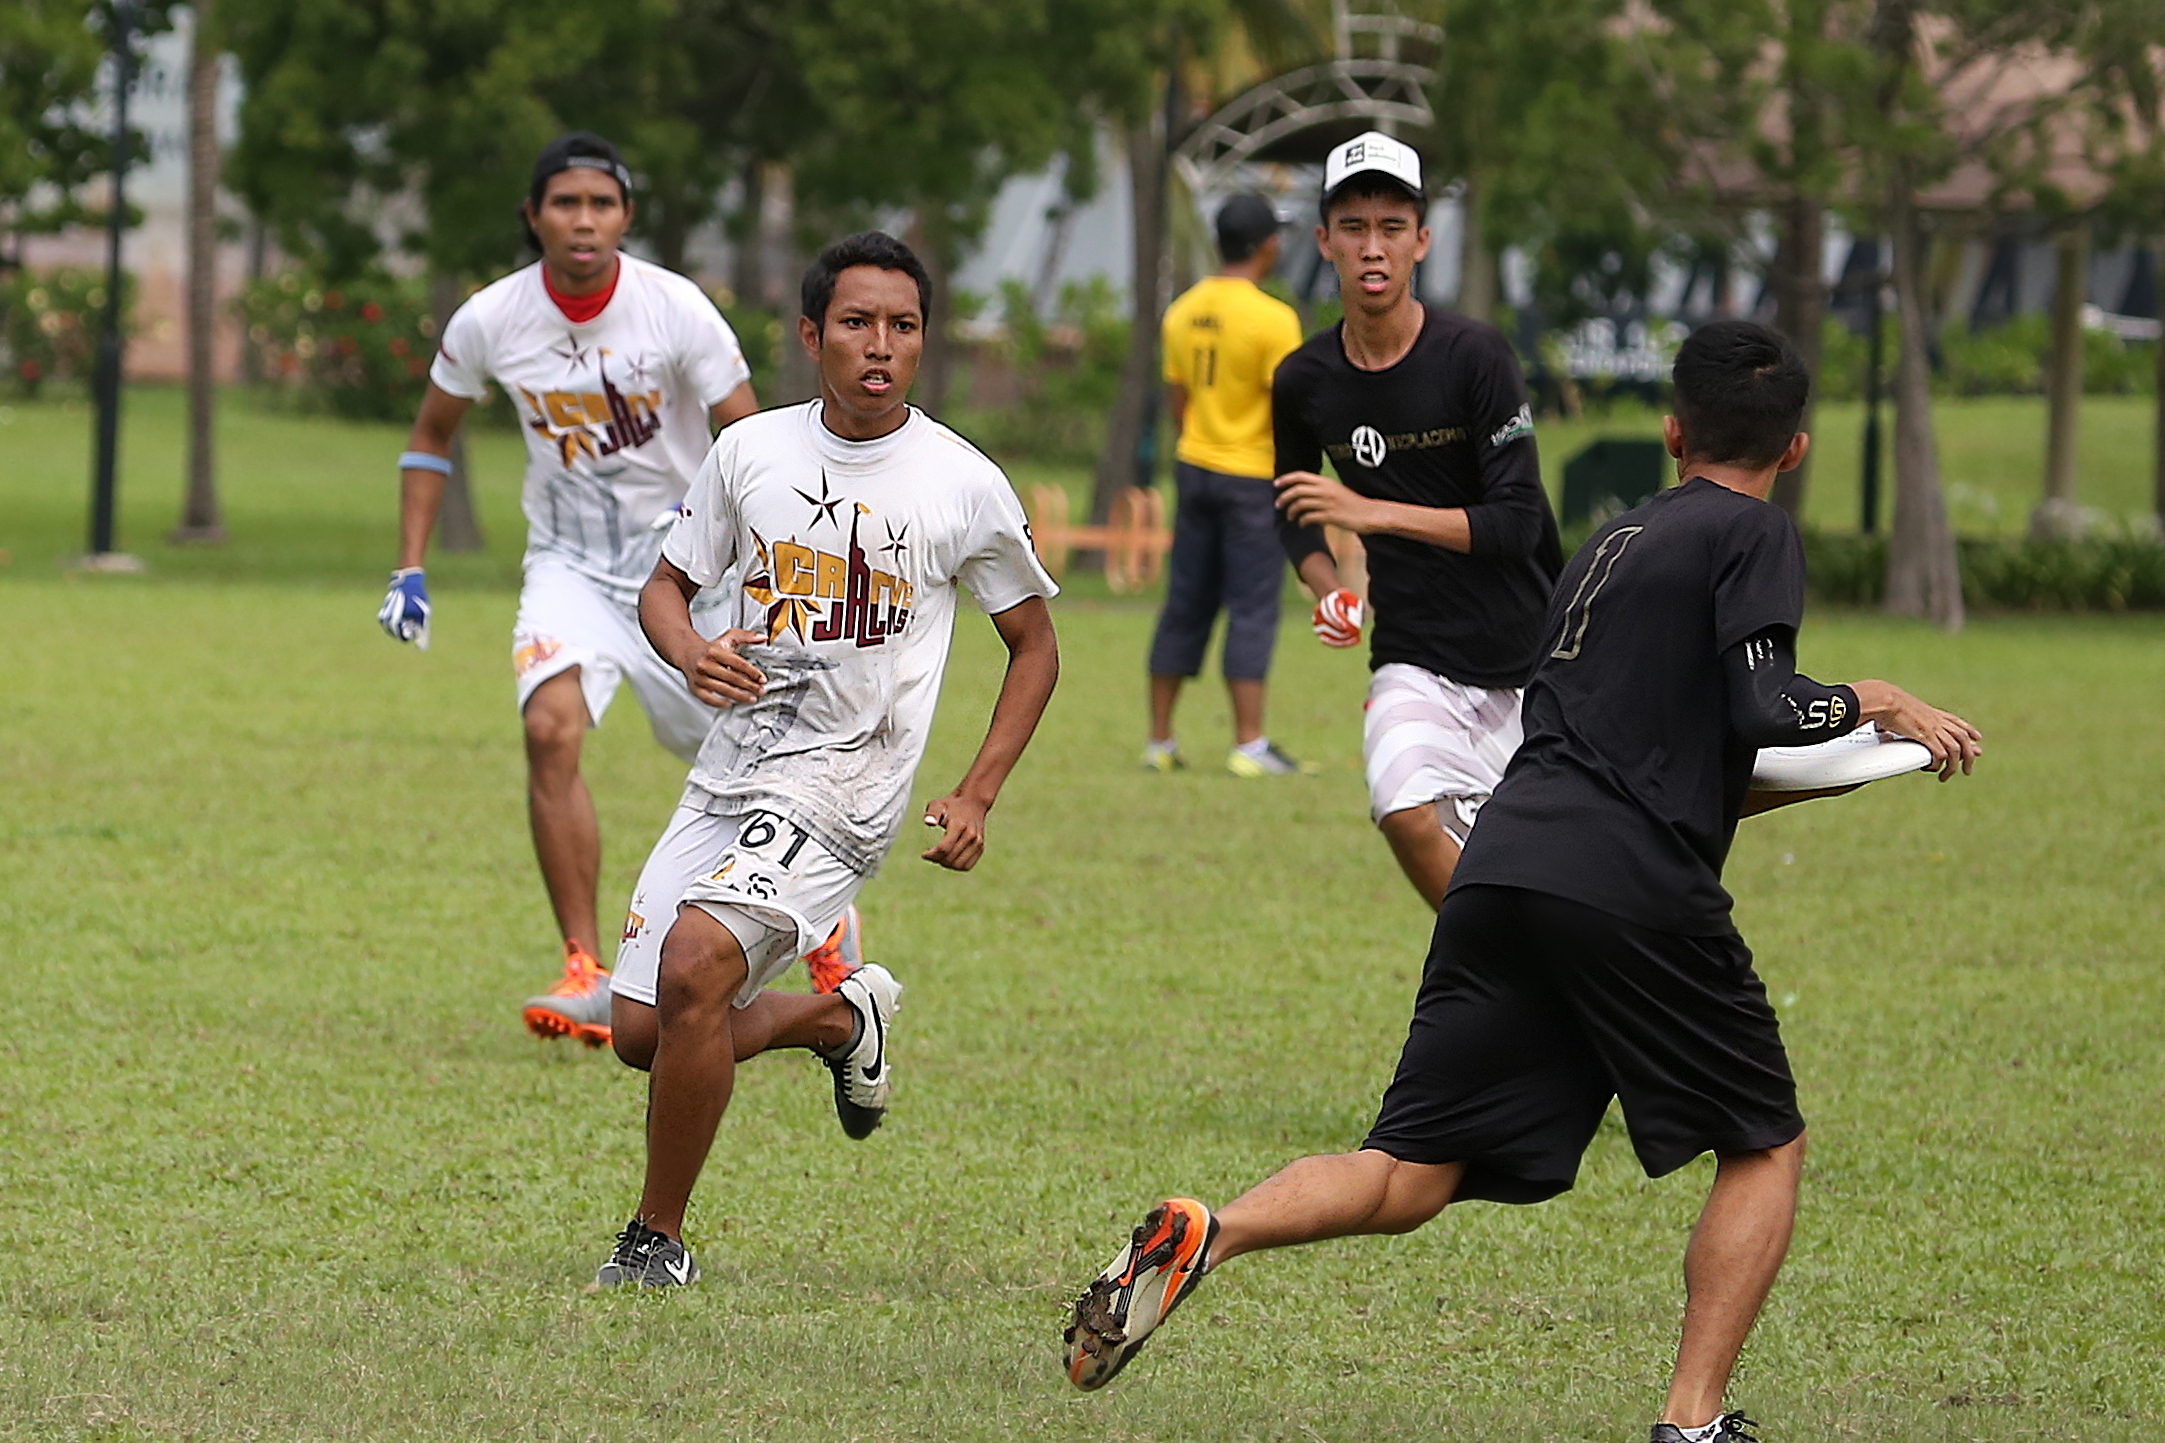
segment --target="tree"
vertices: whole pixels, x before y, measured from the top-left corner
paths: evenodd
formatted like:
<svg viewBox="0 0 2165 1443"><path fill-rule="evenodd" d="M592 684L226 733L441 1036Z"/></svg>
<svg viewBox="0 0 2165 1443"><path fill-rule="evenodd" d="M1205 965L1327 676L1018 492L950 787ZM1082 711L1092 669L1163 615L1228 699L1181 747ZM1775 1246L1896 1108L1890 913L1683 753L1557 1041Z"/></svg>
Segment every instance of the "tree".
<svg viewBox="0 0 2165 1443"><path fill-rule="evenodd" d="M232 167L236 188L279 233L286 250L315 254L331 279L358 273L394 247L426 262L439 329L461 298L467 279L500 271L520 258L522 239L515 217L534 153L565 126L544 98L552 88L602 71L612 9L598 0L541 7L486 0L455 6L395 6L371 0L324 0L298 7L281 0L226 0L230 38L248 84ZM482 543L460 445L456 447L438 533L446 550L478 550ZM419 204L420 225L385 233L378 218Z"/></svg>
<svg viewBox="0 0 2165 1443"><path fill-rule="evenodd" d="M1767 279L1776 301L1776 322L1815 376L1819 373L1828 296L1822 269L1829 206L1857 200L1856 116L1870 112L1876 100L1868 35L1871 10L1864 0L1656 0L1666 30L1652 56L1663 94L1686 133L1693 182L1708 212L1725 216L1732 235L1741 229L1748 205L1770 209L1778 220L1778 246ZM1811 466L1807 464L1778 478L1771 499L1801 519ZM1813 428L1809 408L1803 426Z"/></svg>
<svg viewBox="0 0 2165 1443"><path fill-rule="evenodd" d="M1436 59L1432 101L1438 123L1425 147L1432 180L1456 182L1463 214L1458 311L1495 323L1501 302L1498 256L1511 243L1550 253L1552 264L1585 255L1612 270L1627 250L1643 265L1654 201L1676 169L1671 125L1624 38L1625 0L1545 0L1538 4L1498 5L1479 0L1424 0L1406 11L1440 25L1446 38ZM1571 277L1562 277L1559 292L1569 294Z"/></svg>
<svg viewBox="0 0 2165 1443"><path fill-rule="evenodd" d="M1119 127L1128 169L1134 267L1130 295L1131 330L1118 388L1095 472L1091 513L1093 522L1106 521L1118 496L1137 483L1138 446L1156 418L1159 332L1166 296L1172 155L1202 116L1189 76L1220 47L1240 47L1267 65L1284 66L1314 58L1322 49L1309 15L1288 0L1181 0L1154 6L1139 0L1076 0L1077 27L1090 41L1091 65L1073 71L1076 101Z"/></svg>

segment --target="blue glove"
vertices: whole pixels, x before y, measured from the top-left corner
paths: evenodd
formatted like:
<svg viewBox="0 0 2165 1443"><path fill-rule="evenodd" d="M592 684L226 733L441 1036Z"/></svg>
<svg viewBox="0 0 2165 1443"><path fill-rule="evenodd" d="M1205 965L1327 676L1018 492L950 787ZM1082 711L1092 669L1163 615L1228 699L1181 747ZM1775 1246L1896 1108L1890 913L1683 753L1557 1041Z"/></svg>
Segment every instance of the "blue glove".
<svg viewBox="0 0 2165 1443"><path fill-rule="evenodd" d="M431 608L423 570L417 567L397 570L392 573L387 594L378 614L378 619L384 630L395 640L415 643L423 652L428 649Z"/></svg>

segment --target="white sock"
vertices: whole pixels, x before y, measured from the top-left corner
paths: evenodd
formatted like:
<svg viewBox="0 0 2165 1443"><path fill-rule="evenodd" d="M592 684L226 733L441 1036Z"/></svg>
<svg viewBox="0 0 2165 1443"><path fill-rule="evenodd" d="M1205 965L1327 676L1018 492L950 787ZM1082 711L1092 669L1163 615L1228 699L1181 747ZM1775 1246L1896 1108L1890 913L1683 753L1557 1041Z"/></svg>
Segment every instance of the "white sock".
<svg viewBox="0 0 2165 1443"><path fill-rule="evenodd" d="M1269 750L1270 740L1265 736L1244 744L1238 744L1235 749L1252 759L1261 760Z"/></svg>
<svg viewBox="0 0 2165 1443"><path fill-rule="evenodd" d="M1151 755L1163 755L1176 753L1178 749L1177 739L1168 738L1164 740L1150 739L1147 743L1147 749Z"/></svg>
<svg viewBox="0 0 2165 1443"><path fill-rule="evenodd" d="M1715 1419L1700 1427L1683 1427L1679 1424L1679 1431L1687 1443L1705 1443L1714 1437L1720 1428L1722 1415L1718 1411Z"/></svg>

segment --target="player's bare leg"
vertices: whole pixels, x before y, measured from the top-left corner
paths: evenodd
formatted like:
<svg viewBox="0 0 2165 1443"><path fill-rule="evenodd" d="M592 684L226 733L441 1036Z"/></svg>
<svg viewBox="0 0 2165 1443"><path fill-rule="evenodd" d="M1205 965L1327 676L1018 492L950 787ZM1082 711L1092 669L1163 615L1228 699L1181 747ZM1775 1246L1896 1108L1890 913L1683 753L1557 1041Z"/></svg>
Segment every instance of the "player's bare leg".
<svg viewBox="0 0 2165 1443"><path fill-rule="evenodd" d="M1407 878L1431 909L1440 908L1461 850L1458 844L1444 828L1432 802L1386 814L1377 824Z"/></svg>
<svg viewBox="0 0 2165 1443"><path fill-rule="evenodd" d="M1150 680L1150 740L1161 743L1170 742L1173 737L1173 720L1178 698L1186 678L1178 675L1151 675Z"/></svg>
<svg viewBox="0 0 2165 1443"><path fill-rule="evenodd" d="M1210 1250L1212 1265L1247 1252L1349 1236L1411 1232L1437 1216L1451 1200L1464 1169L1462 1164L1429 1165L1405 1162L1371 1149L1349 1153L1312 1156L1300 1159L1234 1200L1215 1214L1220 1228Z"/></svg>
<svg viewBox="0 0 2165 1443"><path fill-rule="evenodd" d="M1240 1253L1354 1235L1410 1232L1434 1217L1449 1203L1464 1167L1404 1163L1376 1150L1351 1153L1304 1157L1240 1197L1215 1216L1195 1199L1168 1198L1151 1209L1110 1263L1077 1299L1064 1339L1064 1371L1076 1386L1091 1391L1110 1382L1213 1266Z"/></svg>
<svg viewBox="0 0 2165 1443"><path fill-rule="evenodd" d="M749 1006L735 1011L731 1029L734 1059L740 1064L764 1052L796 1048L828 1053L850 1041L854 1021L848 1005L836 995L764 992ZM619 995L613 999L614 1050L624 1064L643 1071L651 1069L660 1032L656 1007Z"/></svg>
<svg viewBox="0 0 2165 1443"><path fill-rule="evenodd" d="M727 927L699 907L682 906L662 946L657 987L657 1043L651 1060L645 1184L637 1214L649 1228L680 1239L685 1210L733 1090L736 1061L733 1001L748 977L748 964L740 944Z"/></svg>
<svg viewBox="0 0 2165 1443"><path fill-rule="evenodd" d="M1228 679L1227 684L1233 715L1234 741L1236 745L1247 745L1264 736L1264 708L1266 684L1260 679Z"/></svg>
<svg viewBox="0 0 2165 1443"><path fill-rule="evenodd" d="M1684 1427L1703 1427L1719 1414L1726 1385L1744 1342L1782 1265L1792 1234L1805 1142L1803 1136L1772 1150L1720 1157L1716 1179L1686 1252L1687 1303L1677 1363L1661 1420Z"/></svg>
<svg viewBox="0 0 2165 1443"><path fill-rule="evenodd" d="M579 768L581 751L590 720L580 681L580 668L573 667L541 683L530 696L523 712L529 777L529 817L535 851L561 936L577 944L590 957L598 958L600 941L596 902L602 848L594 805Z"/></svg>

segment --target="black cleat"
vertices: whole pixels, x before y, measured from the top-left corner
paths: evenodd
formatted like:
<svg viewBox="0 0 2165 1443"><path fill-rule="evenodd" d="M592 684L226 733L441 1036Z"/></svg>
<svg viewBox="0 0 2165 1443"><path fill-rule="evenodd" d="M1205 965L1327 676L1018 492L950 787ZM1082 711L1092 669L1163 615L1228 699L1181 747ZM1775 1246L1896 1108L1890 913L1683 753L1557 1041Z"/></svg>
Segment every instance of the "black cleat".
<svg viewBox="0 0 2165 1443"><path fill-rule="evenodd" d="M1744 1430L1761 1426L1739 1411L1734 1411L1717 1418L1715 1431L1705 1439L1703 1443L1760 1443L1755 1435ZM1657 1423L1652 1430L1650 1443L1685 1443L1686 1434L1678 1426L1667 1423Z"/></svg>
<svg viewBox="0 0 2165 1443"><path fill-rule="evenodd" d="M596 1289L628 1286L663 1288L686 1286L698 1280L701 1270L681 1242L645 1225L642 1219L634 1217L619 1235L611 1257L596 1271Z"/></svg>

